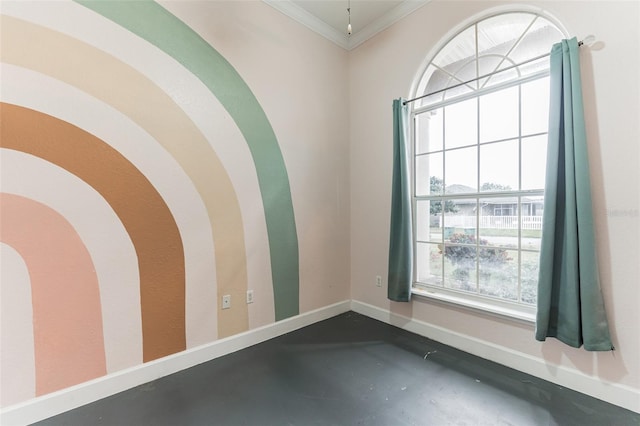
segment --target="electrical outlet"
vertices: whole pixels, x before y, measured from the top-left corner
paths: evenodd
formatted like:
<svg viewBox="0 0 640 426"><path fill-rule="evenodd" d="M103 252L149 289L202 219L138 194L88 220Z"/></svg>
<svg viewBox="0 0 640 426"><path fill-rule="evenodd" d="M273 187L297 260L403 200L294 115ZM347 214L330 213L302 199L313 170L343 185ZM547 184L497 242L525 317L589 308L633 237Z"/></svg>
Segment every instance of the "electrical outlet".
<svg viewBox="0 0 640 426"><path fill-rule="evenodd" d="M381 287L382 285L382 277L378 275L376 277L376 285L377 287Z"/></svg>
<svg viewBox="0 0 640 426"><path fill-rule="evenodd" d="M247 290L246 297L246 303L249 304L253 303L254 299L254 294L253 290Z"/></svg>
<svg viewBox="0 0 640 426"><path fill-rule="evenodd" d="M229 309L231 306L231 295L224 295L222 298L222 309Z"/></svg>

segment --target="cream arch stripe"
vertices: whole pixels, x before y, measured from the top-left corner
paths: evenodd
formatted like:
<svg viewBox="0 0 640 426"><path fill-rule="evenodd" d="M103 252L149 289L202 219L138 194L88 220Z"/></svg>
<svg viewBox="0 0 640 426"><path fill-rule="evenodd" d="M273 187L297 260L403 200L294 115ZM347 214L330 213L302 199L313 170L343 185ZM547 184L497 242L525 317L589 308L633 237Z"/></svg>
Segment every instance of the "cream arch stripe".
<svg viewBox="0 0 640 426"><path fill-rule="evenodd" d="M243 224L236 195L228 176L218 158L206 139L194 124L174 102L152 82L134 69L109 55L80 41L22 20L2 15L0 21L3 36L0 57L2 61L40 72L72 85L112 106L140 125L170 152L193 181L205 204L209 213L215 247L218 295L231 294L235 300L243 300L247 289L246 255ZM235 304L233 309L218 312L218 338L248 330L248 312L246 304Z"/></svg>
<svg viewBox="0 0 640 426"><path fill-rule="evenodd" d="M0 193L0 222L2 230L2 241L15 249L26 262L31 282L33 314L36 390L38 396L81 383L107 374L103 340L101 310L98 282L89 253L75 230L61 215L45 205L17 195Z"/></svg>
<svg viewBox="0 0 640 426"><path fill-rule="evenodd" d="M205 344L217 339L217 311L212 300L216 300L215 265L214 243L211 237L211 226L207 210L193 183L172 156L146 132L120 112L70 85L37 72L5 63L0 63L0 75L12 84L3 85L0 101L39 111L65 121L90 133L116 149L148 178L165 201L174 217L182 238L185 257L186 301L185 323L187 348ZM79 232L89 249L98 273L103 301L103 312L108 373L143 362L140 324L139 275L135 250L126 231L111 208L98 193L75 176L32 156L5 149L2 153L0 172L3 190L38 200L62 213ZM60 196L59 188L65 188L64 197Z"/></svg>
<svg viewBox="0 0 640 426"><path fill-rule="evenodd" d="M43 158L75 174L97 190L110 204L124 225L136 249L140 274L140 293L143 341L143 361L148 361L185 350L185 275L182 242L175 221L163 200L147 179L122 155L94 136L70 124L39 112L9 104L0 103L0 141L3 147L22 151Z"/></svg>
<svg viewBox="0 0 640 426"><path fill-rule="evenodd" d="M276 321L299 314L299 259L297 235L289 182L286 167L274 132L262 108L250 89L232 65L190 27L156 3L148 0L117 2L76 0L81 4L110 19L150 42L177 60L198 77L221 102L236 122L248 143L256 168L264 207L270 246Z"/></svg>
<svg viewBox="0 0 640 426"><path fill-rule="evenodd" d="M75 175L44 159L19 151L0 148L1 160L0 178L3 192L21 196L48 206L64 217L76 231L86 247L92 260L98 280L100 294L107 373L113 372L142 364L142 339L139 273L135 248L121 221L106 200L92 187Z"/></svg>
<svg viewBox="0 0 640 426"><path fill-rule="evenodd" d="M28 270L23 258L11 246L0 242L0 257L2 264L0 271L0 371L2 375L0 382L0 407L6 407L35 397L35 367L32 300L31 282Z"/></svg>

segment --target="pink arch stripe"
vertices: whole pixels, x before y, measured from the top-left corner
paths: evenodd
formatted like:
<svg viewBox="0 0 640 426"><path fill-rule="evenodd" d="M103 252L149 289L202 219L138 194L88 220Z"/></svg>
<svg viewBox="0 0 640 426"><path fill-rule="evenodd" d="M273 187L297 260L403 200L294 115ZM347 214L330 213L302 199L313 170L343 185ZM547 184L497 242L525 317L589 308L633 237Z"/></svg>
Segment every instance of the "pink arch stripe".
<svg viewBox="0 0 640 426"><path fill-rule="evenodd" d="M36 388L37 396L68 387L106 374L106 364L103 335L100 297L97 277L89 253L75 230L60 214L43 204L17 195L2 193L0 197L0 240L15 249L23 258L28 268L32 290Z"/></svg>

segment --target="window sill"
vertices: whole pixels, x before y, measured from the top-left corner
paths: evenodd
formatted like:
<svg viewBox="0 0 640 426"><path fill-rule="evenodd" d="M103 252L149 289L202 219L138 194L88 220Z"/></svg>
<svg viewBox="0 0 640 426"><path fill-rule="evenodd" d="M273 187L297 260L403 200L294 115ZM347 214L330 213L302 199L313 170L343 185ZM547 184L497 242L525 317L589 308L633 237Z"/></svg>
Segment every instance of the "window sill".
<svg viewBox="0 0 640 426"><path fill-rule="evenodd" d="M418 287L414 286L412 289L412 295L429 299L451 306L460 307L505 319L512 320L529 325L534 325L536 318L535 311L530 312L524 309L518 309L518 307L500 306L495 304L482 301L481 298L475 298L464 296L456 295L455 292L451 292L441 289L425 287Z"/></svg>

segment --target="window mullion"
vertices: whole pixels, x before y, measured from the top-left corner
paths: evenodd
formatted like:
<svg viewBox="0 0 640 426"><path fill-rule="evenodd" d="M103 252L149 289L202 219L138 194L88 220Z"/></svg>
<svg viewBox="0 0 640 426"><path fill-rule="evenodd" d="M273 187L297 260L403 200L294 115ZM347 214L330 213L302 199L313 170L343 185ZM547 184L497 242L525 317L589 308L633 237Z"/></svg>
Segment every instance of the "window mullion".
<svg viewBox="0 0 640 426"><path fill-rule="evenodd" d="M518 209L518 254L517 277L517 299L520 303L522 299L522 234L522 196L518 196L518 201L517 205ZM518 137L518 175L519 189L522 190L522 113L522 85L518 85L518 90Z"/></svg>
<svg viewBox="0 0 640 426"><path fill-rule="evenodd" d="M476 123L477 121L476 138L477 167L476 180L477 192L480 192L481 155L480 150L481 119L481 111L480 98L479 95L476 99L477 105L476 112L477 116ZM480 206L478 195L475 199L476 203L476 227L475 231L476 247L476 269L475 273L476 285L476 292L480 294L480 250L479 246L480 238L479 232L480 220Z"/></svg>
<svg viewBox="0 0 640 426"><path fill-rule="evenodd" d="M444 289L445 285L445 255L446 251L445 232L445 221L446 199L440 201L441 205L441 209L440 213L441 217L441 238L443 250L442 251L442 255L440 260L441 264L441 284ZM443 184L441 197L445 195L446 182L446 158L447 138L446 117L447 111L443 106L442 111L443 115L442 120L443 120L442 127L443 138L442 169L442 180Z"/></svg>
<svg viewBox="0 0 640 426"><path fill-rule="evenodd" d="M414 259L418 251L417 234L418 230L417 226L418 220L416 212L417 210L417 181L419 177L416 172L417 170L417 166L418 138L419 134L418 134L416 122L417 118L417 114L412 114L413 119L411 121L411 134L413 138L412 153L413 163L412 161L414 179L412 181L413 188L412 189L413 193L412 208L412 221L413 227L412 229L414 237ZM417 261L413 261L413 273L414 281L417 281L419 266Z"/></svg>

